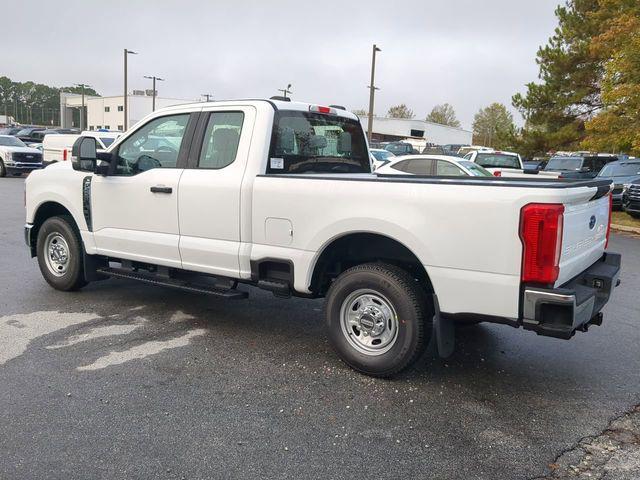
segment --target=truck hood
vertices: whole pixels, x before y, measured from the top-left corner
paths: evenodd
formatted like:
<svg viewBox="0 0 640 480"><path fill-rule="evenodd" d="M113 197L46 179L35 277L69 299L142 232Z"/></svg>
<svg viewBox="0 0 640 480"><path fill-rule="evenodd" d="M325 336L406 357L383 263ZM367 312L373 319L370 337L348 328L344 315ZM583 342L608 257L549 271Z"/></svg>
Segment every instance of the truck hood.
<svg viewBox="0 0 640 480"><path fill-rule="evenodd" d="M34 148L26 147L3 146L0 146L0 151L4 152L17 153L37 154L41 154L40 150Z"/></svg>

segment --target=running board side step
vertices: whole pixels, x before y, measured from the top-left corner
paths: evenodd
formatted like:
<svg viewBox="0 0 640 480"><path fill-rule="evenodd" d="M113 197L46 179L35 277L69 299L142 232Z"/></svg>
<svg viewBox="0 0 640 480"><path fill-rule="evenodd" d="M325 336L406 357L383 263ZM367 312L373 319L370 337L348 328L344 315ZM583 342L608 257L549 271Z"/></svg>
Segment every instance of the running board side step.
<svg viewBox="0 0 640 480"><path fill-rule="evenodd" d="M238 290L234 288L228 289L218 288L209 285L197 284L178 279L159 276L149 273L143 273L139 271L133 271L125 269L113 268L98 268L97 273L108 276L118 278L135 280L154 285L167 287L189 292L211 295L231 299L244 299L248 297L248 292Z"/></svg>

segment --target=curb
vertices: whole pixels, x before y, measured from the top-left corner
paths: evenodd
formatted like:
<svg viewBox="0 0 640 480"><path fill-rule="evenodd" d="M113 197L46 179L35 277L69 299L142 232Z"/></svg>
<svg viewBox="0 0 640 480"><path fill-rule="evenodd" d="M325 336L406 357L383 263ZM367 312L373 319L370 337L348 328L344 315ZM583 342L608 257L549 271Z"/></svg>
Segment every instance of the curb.
<svg viewBox="0 0 640 480"><path fill-rule="evenodd" d="M631 227L620 225L615 224L611 224L611 229L614 230L623 232L632 233L639 235L640 235L640 228L638 227Z"/></svg>

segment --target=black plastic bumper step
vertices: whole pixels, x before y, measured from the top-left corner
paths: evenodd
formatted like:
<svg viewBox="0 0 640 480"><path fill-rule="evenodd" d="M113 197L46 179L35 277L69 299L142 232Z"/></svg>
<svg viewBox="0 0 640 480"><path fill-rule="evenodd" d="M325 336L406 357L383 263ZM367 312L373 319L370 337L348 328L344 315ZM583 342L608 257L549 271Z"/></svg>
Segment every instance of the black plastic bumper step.
<svg viewBox="0 0 640 480"><path fill-rule="evenodd" d="M231 299L243 299L248 297L248 292L235 289L223 289L208 285L191 283L183 280L156 276L154 274L115 268L98 268L97 273L112 277L135 280L154 285L168 287L194 293L206 294Z"/></svg>

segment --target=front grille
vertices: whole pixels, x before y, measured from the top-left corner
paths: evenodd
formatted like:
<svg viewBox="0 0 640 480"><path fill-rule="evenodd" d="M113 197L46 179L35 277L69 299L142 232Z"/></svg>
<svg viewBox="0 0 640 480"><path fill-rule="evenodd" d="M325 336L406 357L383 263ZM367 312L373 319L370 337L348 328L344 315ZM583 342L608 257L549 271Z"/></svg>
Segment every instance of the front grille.
<svg viewBox="0 0 640 480"><path fill-rule="evenodd" d="M38 164L42 163L42 153L32 153L16 152L12 154L12 159L14 162L25 163L33 163Z"/></svg>
<svg viewBox="0 0 640 480"><path fill-rule="evenodd" d="M640 200L640 185L633 184L629 186L629 187L627 195L630 200Z"/></svg>

